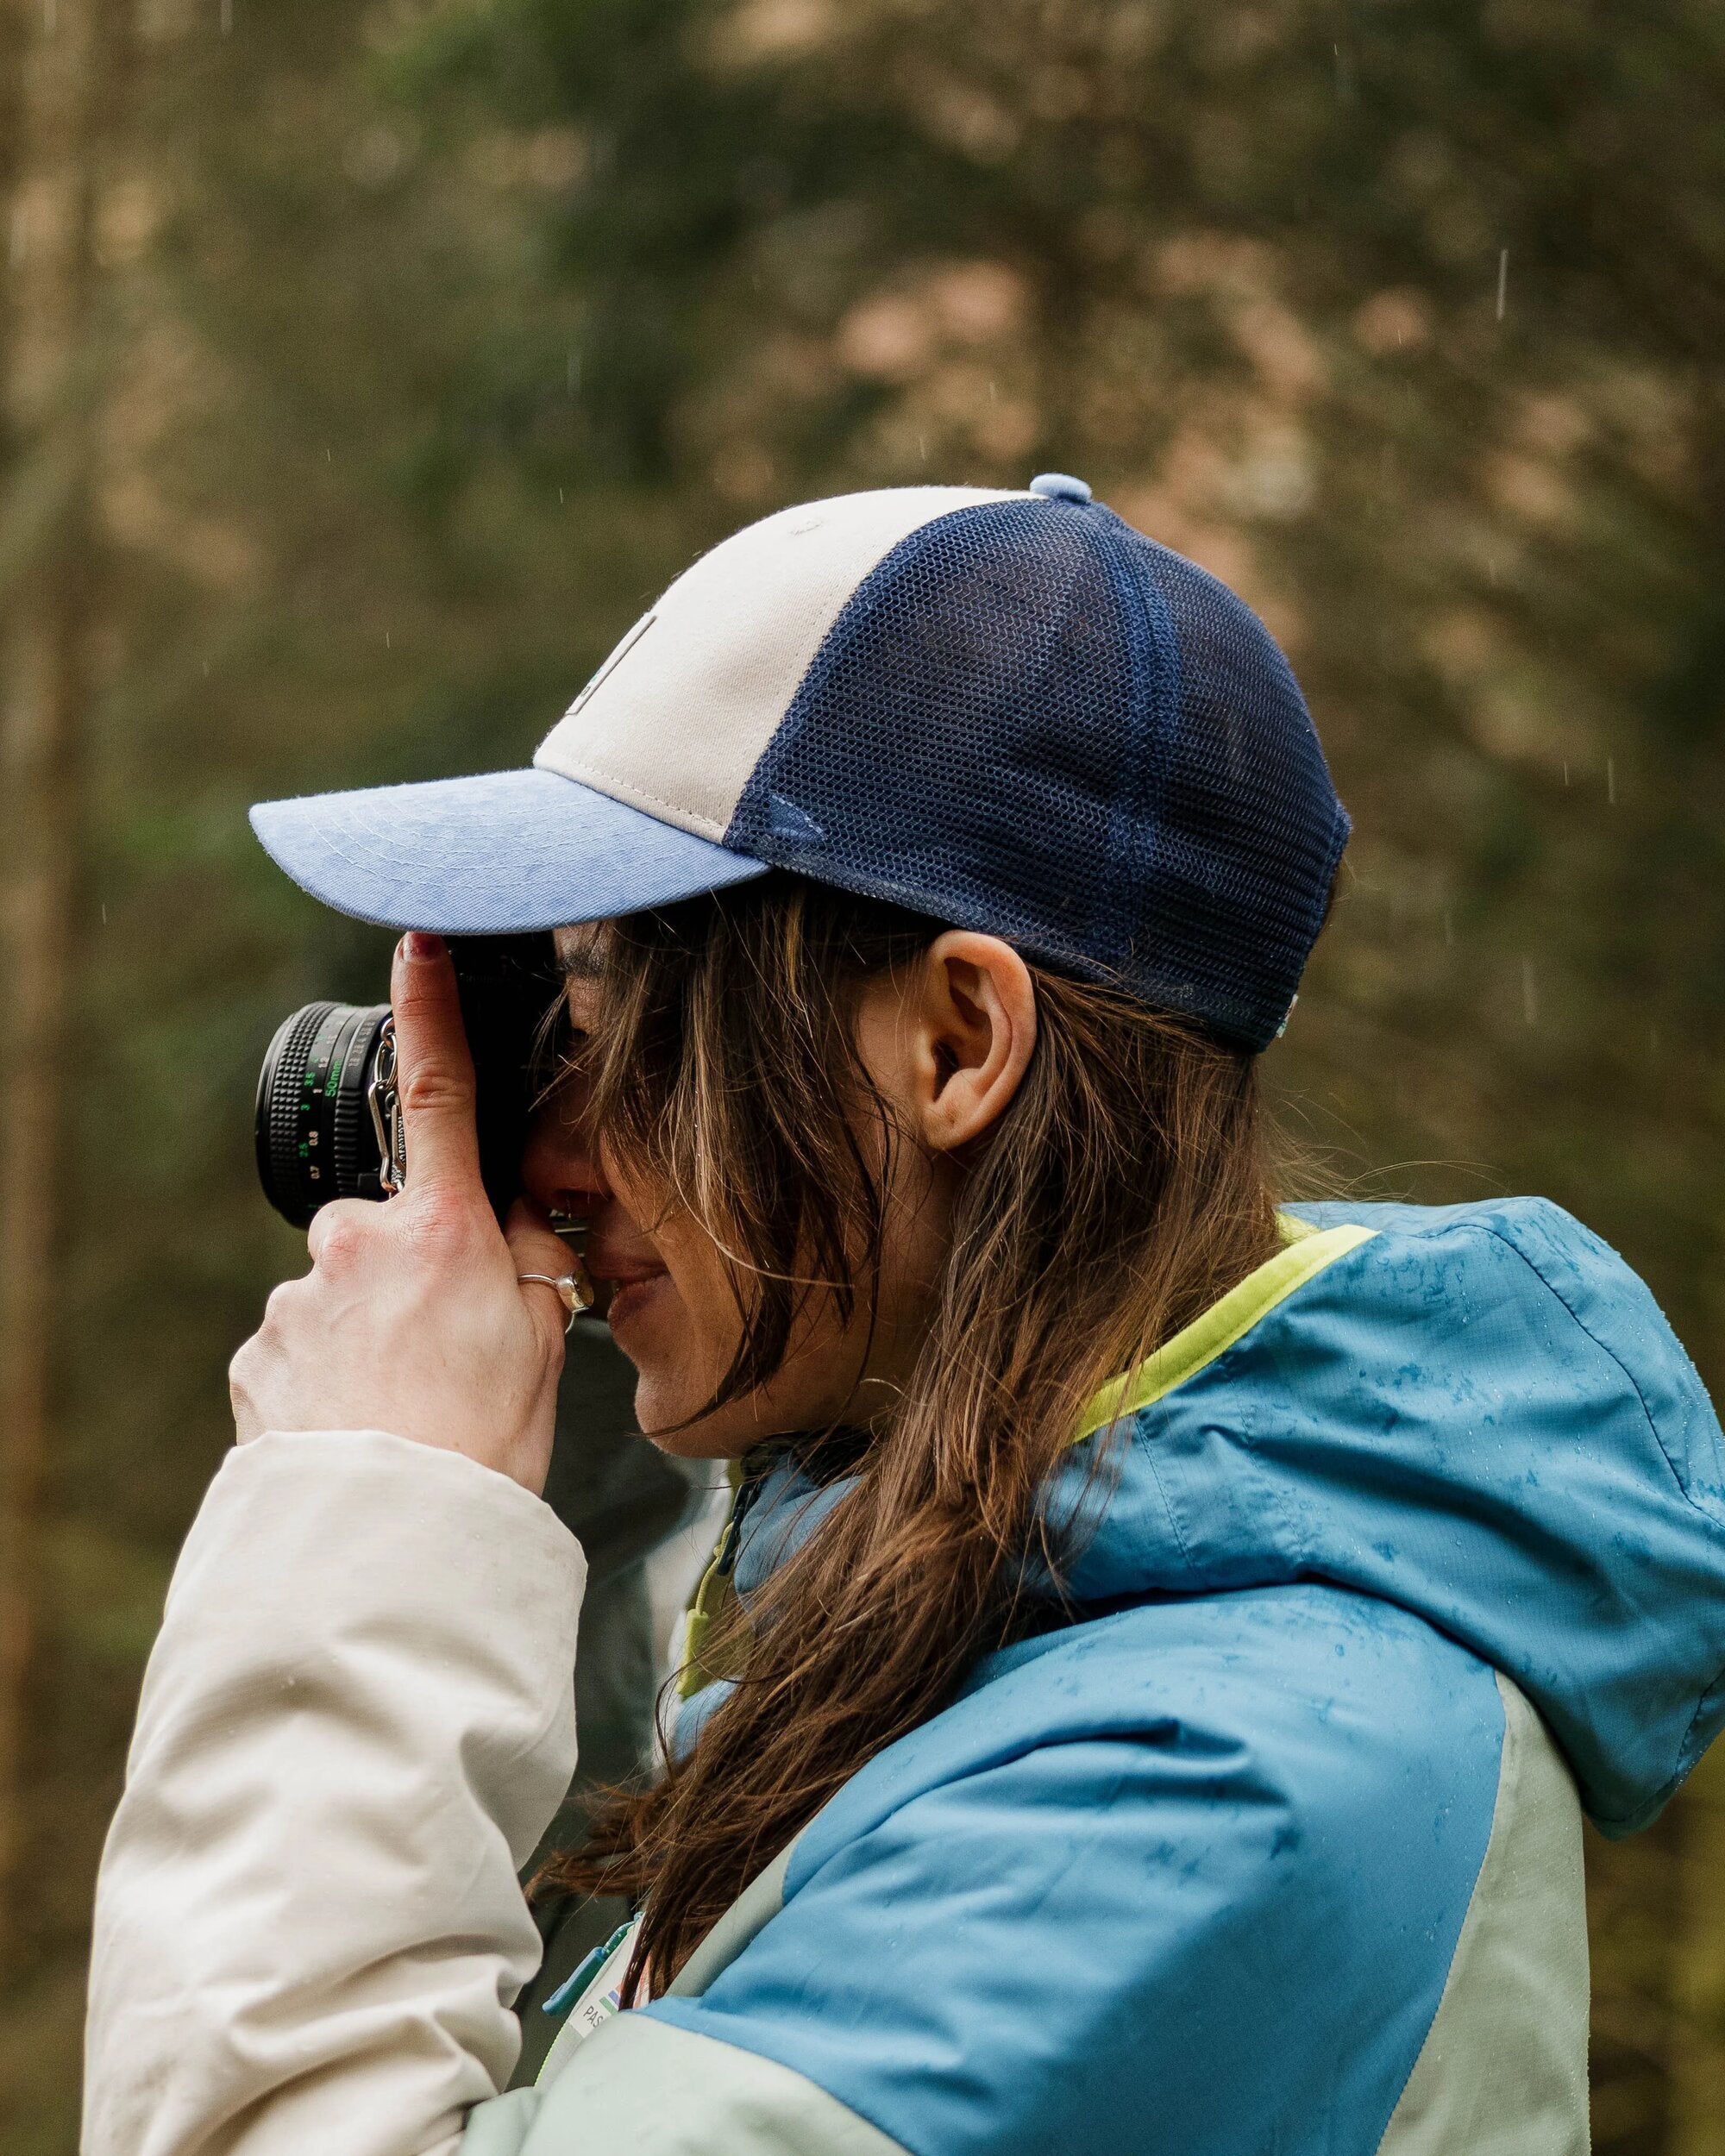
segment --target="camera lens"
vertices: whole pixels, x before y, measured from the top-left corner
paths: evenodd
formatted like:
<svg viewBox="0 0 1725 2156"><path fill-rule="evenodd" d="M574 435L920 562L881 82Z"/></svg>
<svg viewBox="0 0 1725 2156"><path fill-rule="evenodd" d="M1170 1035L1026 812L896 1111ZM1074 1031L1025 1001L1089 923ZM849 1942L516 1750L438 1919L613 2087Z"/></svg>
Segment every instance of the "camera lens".
<svg viewBox="0 0 1725 2156"><path fill-rule="evenodd" d="M306 1227L320 1206L340 1196L380 1200L387 1194L380 1176L382 1157L369 1094L388 1006L318 1002L303 1006L279 1026L264 1059L255 1102L254 1141L259 1176L270 1204L292 1224ZM476 1081L476 1131L483 1188L500 1222L517 1193L531 1103L550 1069L552 1017L561 998L552 937L544 934L451 938L449 945ZM380 1107L392 1090L386 1084L380 1090Z"/></svg>
<svg viewBox="0 0 1725 2156"><path fill-rule="evenodd" d="M367 1089L388 1005L358 1006L323 1002L307 1005L283 1022L265 1056L257 1094L254 1132L258 1171L266 1194L275 1209L295 1225L306 1226L320 1206L338 1196L381 1200L380 1157L367 1101Z"/></svg>

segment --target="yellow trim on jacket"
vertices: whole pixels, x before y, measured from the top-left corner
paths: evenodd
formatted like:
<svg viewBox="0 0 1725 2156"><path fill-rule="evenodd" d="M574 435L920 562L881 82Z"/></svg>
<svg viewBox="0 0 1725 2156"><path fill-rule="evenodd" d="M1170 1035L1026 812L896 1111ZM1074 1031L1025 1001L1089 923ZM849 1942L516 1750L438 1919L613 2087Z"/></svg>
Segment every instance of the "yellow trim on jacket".
<svg viewBox="0 0 1725 2156"><path fill-rule="evenodd" d="M1085 1406L1071 1442L1077 1444L1164 1398L1225 1353L1283 1300L1333 1263L1373 1237L1377 1231L1350 1224L1322 1231L1286 1213L1277 1214L1283 1247L1141 1363L1102 1387ZM718 1572L725 1537L723 1532L688 1608L677 1696L686 1701L731 1670L706 1664L703 1651L714 1624L735 1599L729 1575Z"/></svg>

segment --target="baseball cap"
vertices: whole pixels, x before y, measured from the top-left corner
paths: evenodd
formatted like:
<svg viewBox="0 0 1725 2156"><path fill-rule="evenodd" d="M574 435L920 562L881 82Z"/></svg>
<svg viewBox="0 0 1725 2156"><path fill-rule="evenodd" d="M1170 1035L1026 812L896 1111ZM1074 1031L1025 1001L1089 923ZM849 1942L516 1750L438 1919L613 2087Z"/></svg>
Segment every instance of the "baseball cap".
<svg viewBox="0 0 1725 2156"><path fill-rule="evenodd" d="M1225 585L1095 502L1082 480L1051 473L1019 491L933 486L858 492L783 510L735 534L695 561L623 637L539 747L530 768L261 803L251 820L268 853L303 888L341 912L383 925L461 935L527 931L662 906L781 868L1001 937L1059 971L1104 981L1256 1050L1285 1022L1350 828L1293 672L1263 624Z"/></svg>

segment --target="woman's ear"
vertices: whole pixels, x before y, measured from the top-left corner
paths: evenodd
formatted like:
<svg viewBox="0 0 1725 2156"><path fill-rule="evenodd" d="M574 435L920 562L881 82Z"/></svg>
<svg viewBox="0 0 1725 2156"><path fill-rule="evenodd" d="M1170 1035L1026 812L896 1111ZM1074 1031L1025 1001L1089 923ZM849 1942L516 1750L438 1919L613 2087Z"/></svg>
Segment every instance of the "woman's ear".
<svg viewBox="0 0 1725 2156"><path fill-rule="evenodd" d="M927 950L906 994L913 1117L927 1145L938 1152L955 1152L985 1132L997 1121L1019 1089L1036 1042L1038 1018L1034 985L1026 962L1010 945L997 937L963 930L944 932Z"/></svg>

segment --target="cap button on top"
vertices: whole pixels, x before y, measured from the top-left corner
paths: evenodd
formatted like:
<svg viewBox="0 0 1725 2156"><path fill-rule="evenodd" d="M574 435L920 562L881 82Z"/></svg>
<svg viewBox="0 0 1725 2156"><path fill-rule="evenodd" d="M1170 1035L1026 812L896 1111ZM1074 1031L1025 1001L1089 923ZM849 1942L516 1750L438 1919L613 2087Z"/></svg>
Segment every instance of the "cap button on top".
<svg viewBox="0 0 1725 2156"><path fill-rule="evenodd" d="M1092 499L1092 489L1083 479L1061 473L1046 473L1036 476L1030 481L1028 492L1046 498L1086 506Z"/></svg>

